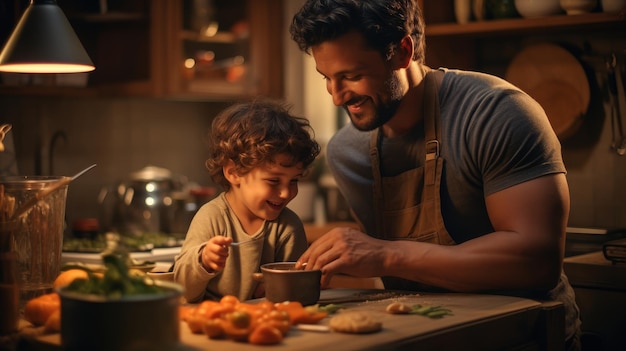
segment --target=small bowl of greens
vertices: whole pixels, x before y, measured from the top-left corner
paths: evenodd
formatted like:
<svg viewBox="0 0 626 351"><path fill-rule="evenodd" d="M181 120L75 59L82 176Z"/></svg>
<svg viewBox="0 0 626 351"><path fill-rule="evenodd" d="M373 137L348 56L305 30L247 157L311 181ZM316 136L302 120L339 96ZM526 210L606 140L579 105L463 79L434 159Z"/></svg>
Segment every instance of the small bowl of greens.
<svg viewBox="0 0 626 351"><path fill-rule="evenodd" d="M134 274L129 269L124 258L116 254L103 255L103 261L106 268L103 274L97 274L88 270L88 279L75 279L71 284L61 287L57 291L61 298L61 342L64 350L171 350L176 348L180 338L180 323L178 311L183 290L181 285L171 282L155 280L144 274Z"/></svg>

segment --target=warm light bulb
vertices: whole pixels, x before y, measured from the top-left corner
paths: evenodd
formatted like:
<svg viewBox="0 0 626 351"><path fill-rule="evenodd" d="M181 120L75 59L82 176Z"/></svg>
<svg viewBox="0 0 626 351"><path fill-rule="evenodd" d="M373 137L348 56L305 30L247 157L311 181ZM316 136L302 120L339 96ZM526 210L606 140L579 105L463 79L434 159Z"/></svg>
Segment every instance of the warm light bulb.
<svg viewBox="0 0 626 351"><path fill-rule="evenodd" d="M95 67L90 65L70 64L48 63L50 64L42 63L18 63L14 64L10 64L0 65L0 71L4 72L19 73L80 73L93 71Z"/></svg>

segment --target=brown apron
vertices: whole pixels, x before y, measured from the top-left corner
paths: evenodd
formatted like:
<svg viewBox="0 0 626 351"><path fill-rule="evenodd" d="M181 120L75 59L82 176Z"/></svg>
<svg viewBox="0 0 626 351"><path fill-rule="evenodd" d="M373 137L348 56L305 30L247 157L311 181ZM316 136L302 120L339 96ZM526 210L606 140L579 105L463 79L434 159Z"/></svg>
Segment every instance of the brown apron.
<svg viewBox="0 0 626 351"><path fill-rule="evenodd" d="M423 165L392 177L382 177L380 169L380 154L379 150L382 139L378 128L370 133L370 155L372 166L374 182L374 205L375 213L379 214L376 218L376 236L381 239L390 240L405 240L425 242L443 245L451 245L455 244L445 227L441 210L440 187L444 160L439 157L439 142L437 138L440 134L436 127L439 120L438 83L434 73L427 73L424 79L424 98L423 102L424 114L425 152ZM386 289L431 290L418 283L398 278L388 277L383 277Z"/></svg>

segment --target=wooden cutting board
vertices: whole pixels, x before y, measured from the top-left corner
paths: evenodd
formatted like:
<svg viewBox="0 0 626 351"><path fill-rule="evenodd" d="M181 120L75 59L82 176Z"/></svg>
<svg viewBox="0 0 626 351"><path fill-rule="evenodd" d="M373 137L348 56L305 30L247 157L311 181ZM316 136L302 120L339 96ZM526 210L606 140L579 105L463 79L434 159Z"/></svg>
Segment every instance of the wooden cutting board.
<svg viewBox="0 0 626 351"><path fill-rule="evenodd" d="M515 56L508 67L505 76L506 80L522 89L537 101L544 109L556 134L561 139L571 136L579 127L590 103L590 87L586 73L580 61L566 49L558 45L549 43L541 43L526 47Z"/></svg>
<svg viewBox="0 0 626 351"><path fill-rule="evenodd" d="M179 351L204 350L266 350L270 349L291 350L328 350L339 349L343 350L392 349L411 344L419 345L424 350L434 347L440 350L463 348L468 350L467 345L472 345L471 349L502 349L528 342L536 332L542 311L541 303L533 300L506 296L446 293L442 294L415 294L391 293L381 290L339 289L324 290L321 297L322 302L333 302L345 304L346 310L365 311L382 322L383 330L379 333L359 335L330 332L319 332L292 330L281 344L273 346L257 346L229 340L212 340L204 335L192 334L185 323L181 322L180 328L181 342ZM417 304L442 306L451 310L453 314L440 319L432 319L418 315L393 315L385 312L386 306L395 301L412 305ZM60 335L55 334L37 337L36 344L30 346L29 350L60 350ZM328 317L320 323L325 326L329 321Z"/></svg>

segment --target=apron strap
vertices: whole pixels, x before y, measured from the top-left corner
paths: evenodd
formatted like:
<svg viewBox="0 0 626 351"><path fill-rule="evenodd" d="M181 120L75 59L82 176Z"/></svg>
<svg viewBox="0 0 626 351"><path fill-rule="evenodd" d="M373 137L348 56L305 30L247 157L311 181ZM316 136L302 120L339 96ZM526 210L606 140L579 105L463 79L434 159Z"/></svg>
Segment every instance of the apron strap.
<svg viewBox="0 0 626 351"><path fill-rule="evenodd" d="M437 81L434 73L427 73L424 79L424 90L423 109L425 136L425 167L424 178L425 185L432 185L436 182L437 161L440 149L439 141L437 139L439 116L438 87Z"/></svg>
<svg viewBox="0 0 626 351"><path fill-rule="evenodd" d="M374 183L373 190L373 205L375 210L381 208L383 202L382 175L381 177L380 166L379 144L381 141L379 131L380 127L370 132L370 157ZM377 238L382 238L384 235L383 221L378 217L375 218L376 228L376 233L374 233Z"/></svg>
<svg viewBox="0 0 626 351"><path fill-rule="evenodd" d="M423 115L425 134L424 185L431 185L425 189L432 189L425 197L433 199L439 187L432 186L436 181L437 164L439 156L439 142L437 139L439 116L438 90L439 86L434 73L436 71L432 71L424 75ZM380 209L383 203L383 195L382 177L380 169L380 150L382 139L380 132L380 127L370 132L370 146L369 150L373 176L374 185L373 190L373 204L375 209ZM384 221L377 216L376 221L376 237L383 237L384 229Z"/></svg>

